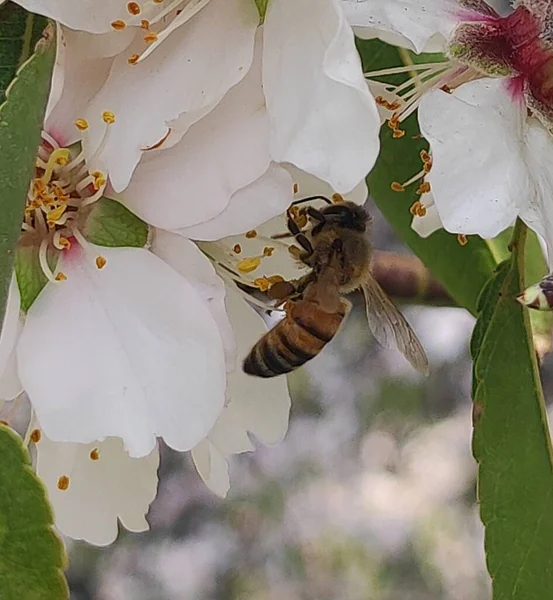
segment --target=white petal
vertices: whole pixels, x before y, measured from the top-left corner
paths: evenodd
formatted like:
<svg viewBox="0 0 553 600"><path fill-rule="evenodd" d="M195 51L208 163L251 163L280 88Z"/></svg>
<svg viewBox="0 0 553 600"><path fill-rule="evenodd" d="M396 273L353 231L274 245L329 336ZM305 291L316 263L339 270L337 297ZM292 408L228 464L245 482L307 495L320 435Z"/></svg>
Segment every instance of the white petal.
<svg viewBox="0 0 553 600"><path fill-rule="evenodd" d="M127 0L16 0L19 4L28 10L48 17L74 29L98 33L111 31L111 22L118 19L127 19L130 13L126 10Z"/></svg>
<svg viewBox="0 0 553 600"><path fill-rule="evenodd" d="M414 216L412 222L411 226L414 231L418 233L421 238L426 238L436 231L443 228L443 224L442 223L435 205L431 205L426 208L426 214L424 217Z"/></svg>
<svg viewBox="0 0 553 600"><path fill-rule="evenodd" d="M190 451L197 470L207 487L214 493L221 497L225 497L230 487L230 483L228 465L225 457L207 438Z"/></svg>
<svg viewBox="0 0 553 600"><path fill-rule="evenodd" d="M271 151L274 161L290 162L326 181L337 191L346 192L358 185L372 168L378 153L380 123L377 108L364 79L352 32L345 20L338 0L282 0L269 3L264 28L263 82L271 124Z"/></svg>
<svg viewBox="0 0 553 600"><path fill-rule="evenodd" d="M157 447L147 456L140 458L131 458L125 451L121 440L116 437L90 444L62 443L50 441L44 434L36 445L37 459L37 472L47 487L55 516L55 524L62 533L74 539L82 540L101 546L111 544L118 536L118 518L128 530L137 532L147 530L149 526L145 518L150 504L156 496L159 455ZM61 476L69 477L69 487L64 490L59 489L58 482Z"/></svg>
<svg viewBox="0 0 553 600"><path fill-rule="evenodd" d="M259 18L255 4L249 0L212 0L207 6L172 34L143 61L133 65L129 64L126 53L121 54L115 61L106 84L90 103L85 116L90 123L87 151L90 156L99 146L105 130L101 117L102 111L111 110L117 119L110 129L109 138L97 159L99 166L108 165L111 183L116 191L121 191L127 186L132 173L144 150L158 143L167 133L167 123L185 112L201 111L218 103L227 91L245 76L252 62L255 33Z"/></svg>
<svg viewBox="0 0 553 600"><path fill-rule="evenodd" d="M155 230L153 237L151 250L180 274L193 286L211 313L213 318L218 325L225 350L227 369L232 370L235 366L236 358L235 354L236 348L234 334L226 311L225 302L226 291L223 281L216 273L214 268L209 260L198 248L193 242L177 234L160 230Z"/></svg>
<svg viewBox="0 0 553 600"><path fill-rule="evenodd" d="M332 188L329 184L313 175L302 170L292 165L287 165L286 168L292 177L296 189L295 198L297 200L311 196L319 195L331 198L334 192ZM344 199L362 205L367 201L368 195L368 190L365 180L362 180L351 192L343 194Z"/></svg>
<svg viewBox="0 0 553 600"><path fill-rule="evenodd" d="M101 88L108 77L113 61L113 56L124 50L131 42L134 36L131 30L95 35L60 27L58 29L58 43L53 85L55 96L51 97L45 125L45 129L62 145L69 145L81 139L81 134L74 124L77 118L83 117L90 101Z"/></svg>
<svg viewBox="0 0 553 600"><path fill-rule="evenodd" d="M438 45L443 40L442 36L448 39L454 26L459 20L460 7L457 0L341 0L346 17L350 24L355 27L356 34L363 38L369 39L376 36L387 42L413 49L417 52L434 52L443 49Z"/></svg>
<svg viewBox="0 0 553 600"><path fill-rule="evenodd" d="M19 335L20 327L20 295L15 273L12 276L8 292L8 296L0 338L0 374L5 370L9 359Z"/></svg>
<svg viewBox="0 0 553 600"><path fill-rule="evenodd" d="M271 379L264 379L248 376L239 368L228 376L227 403L207 440L202 441L193 451L192 455L198 470L208 487L217 494L224 496L229 488L228 470L224 460L232 454L254 450L249 434L266 444L276 444L282 440L287 431L290 403L286 377L278 377ZM227 294L227 307L236 335L239 355L241 360L248 354L252 347L267 331L263 321L235 290L229 288Z"/></svg>
<svg viewBox="0 0 553 600"><path fill-rule="evenodd" d="M228 236L241 234L253 229L276 216L284 213L293 199L293 185L292 178L286 170L274 162L263 175L252 183L234 193L227 208L215 218L191 227L182 229L178 232L188 238L199 240L217 240Z"/></svg>
<svg viewBox="0 0 553 600"><path fill-rule="evenodd" d="M163 437L167 444L178 450L189 450L208 433L223 407L226 376L223 348L218 328L202 299L192 285L160 259L144 249L88 247L91 257L75 243L60 261L59 267L67 276L67 281L46 286L28 312L25 326L18 345L18 360L20 377L46 434L55 441L90 442L110 436L122 437L131 456L139 457L151 453L157 435ZM98 254L108 260L103 269L97 270L94 259Z"/></svg>
<svg viewBox="0 0 553 600"><path fill-rule="evenodd" d="M521 141L526 109L520 104L512 101L500 79L483 79L462 85L452 95L437 89L423 97L419 111L420 130L430 143L434 164L428 176L432 189L436 207L445 229L454 233L477 234L486 238L493 237L512 224L518 213L523 198L527 198L530 192Z"/></svg>
<svg viewBox="0 0 553 600"><path fill-rule="evenodd" d="M533 193L521 199L522 203L520 215L527 225L539 234L546 243L549 268L553 271L553 204L552 200L553 182L553 140L550 133L541 124L537 119L530 119L525 134L525 163L528 168L528 175Z"/></svg>

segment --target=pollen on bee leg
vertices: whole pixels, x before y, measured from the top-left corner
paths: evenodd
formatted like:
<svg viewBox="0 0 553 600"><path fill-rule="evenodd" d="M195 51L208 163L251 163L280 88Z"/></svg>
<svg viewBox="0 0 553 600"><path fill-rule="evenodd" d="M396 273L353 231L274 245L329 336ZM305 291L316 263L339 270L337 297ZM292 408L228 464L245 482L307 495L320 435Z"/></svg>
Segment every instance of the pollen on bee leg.
<svg viewBox="0 0 553 600"><path fill-rule="evenodd" d="M40 430L41 429L33 429L31 433L30 434L30 438L29 438L32 443L36 444L41 440L42 434Z"/></svg>
<svg viewBox="0 0 553 600"><path fill-rule="evenodd" d="M459 245L463 246L467 245L468 241L468 239L466 235L464 234L458 234L457 236L457 240L459 244Z"/></svg>
<svg viewBox="0 0 553 600"><path fill-rule="evenodd" d="M69 488L70 482L69 476L63 475L58 478L57 484L57 488L61 491L65 491Z"/></svg>
<svg viewBox="0 0 553 600"><path fill-rule="evenodd" d="M96 267L100 270L101 269L107 264L107 261L105 257L101 256L97 256L95 260Z"/></svg>
<svg viewBox="0 0 553 600"><path fill-rule="evenodd" d="M255 270L260 266L261 262L261 257L250 257L242 260L238 263L237 267L240 272L247 273L253 272Z"/></svg>
<svg viewBox="0 0 553 600"><path fill-rule="evenodd" d="M94 461L96 461L100 459L100 453L99 448L94 448L90 451L89 456L89 458Z"/></svg>

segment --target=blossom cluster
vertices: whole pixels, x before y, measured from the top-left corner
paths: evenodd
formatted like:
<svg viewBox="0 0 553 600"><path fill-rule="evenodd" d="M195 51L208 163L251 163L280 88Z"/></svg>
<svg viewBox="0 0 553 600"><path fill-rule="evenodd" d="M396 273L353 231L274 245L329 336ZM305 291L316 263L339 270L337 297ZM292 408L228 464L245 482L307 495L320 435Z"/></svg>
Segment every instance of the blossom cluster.
<svg viewBox="0 0 553 600"><path fill-rule="evenodd" d="M286 434L290 402L285 378L262 380L244 374L239 364L266 328L253 300L247 301L229 272L260 288L268 277L298 270L289 252L276 252L269 229L283 225L282 215L295 197L337 192L361 204L367 198L364 180L379 156L379 132L384 121L399 133L402 121L417 109L421 130L431 146L421 173L412 179L423 183L413 226L423 236L441 227L453 233L494 237L520 217L544 239L550 259L553 255L553 206L548 195L553 155L548 14L539 0L522 0L505 15L481 0L149 0L18 0L19 5L57 21L57 55L42 139L27 199L0 346L0 398L9 402L1 414L6 420L26 400L32 412L26 440L36 451L36 469L48 487L59 530L69 536L102 545L115 540L119 520L130 531L147 529L146 512L156 493L160 440L177 451L189 451L201 477L214 492L224 496L229 488L228 456L253 449L255 440L274 445ZM414 53L442 52L441 62L409 64L383 72L363 73L354 37L376 37ZM411 80L399 87L381 82L386 74L416 71Z"/></svg>

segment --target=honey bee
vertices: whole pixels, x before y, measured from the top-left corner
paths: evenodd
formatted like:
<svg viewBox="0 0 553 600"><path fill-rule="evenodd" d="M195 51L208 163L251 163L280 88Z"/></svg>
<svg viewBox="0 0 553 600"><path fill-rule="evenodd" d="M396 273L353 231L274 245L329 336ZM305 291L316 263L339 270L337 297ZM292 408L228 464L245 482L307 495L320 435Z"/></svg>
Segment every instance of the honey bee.
<svg viewBox="0 0 553 600"><path fill-rule="evenodd" d="M364 208L348 201L335 204L325 197L315 196L298 201L294 204L320 199L328 203L320 211L309 205L306 210L308 225L304 231L299 228L290 209L287 214L288 230L302 249L298 259L312 270L299 280L282 283L288 297L285 306L285 317L258 341L244 360L243 369L248 374L267 378L290 372L315 357L336 334L352 305L343 295L360 288L364 294L369 328L378 342L385 348L397 348L418 371L427 374L429 365L423 348L409 324L373 277L370 269L371 247L369 236L370 216Z"/></svg>

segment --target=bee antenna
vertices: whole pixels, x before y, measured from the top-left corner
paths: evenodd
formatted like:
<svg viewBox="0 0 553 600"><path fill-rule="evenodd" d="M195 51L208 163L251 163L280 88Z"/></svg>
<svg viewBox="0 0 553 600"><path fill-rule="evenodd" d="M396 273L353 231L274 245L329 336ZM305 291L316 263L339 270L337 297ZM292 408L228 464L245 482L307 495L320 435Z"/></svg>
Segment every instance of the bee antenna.
<svg viewBox="0 0 553 600"><path fill-rule="evenodd" d="M290 206L292 206L296 205L315 200L322 200L328 204L332 205L333 204L332 200L327 197L320 195L313 195L315 196L311 196L297 200L292 202Z"/></svg>

